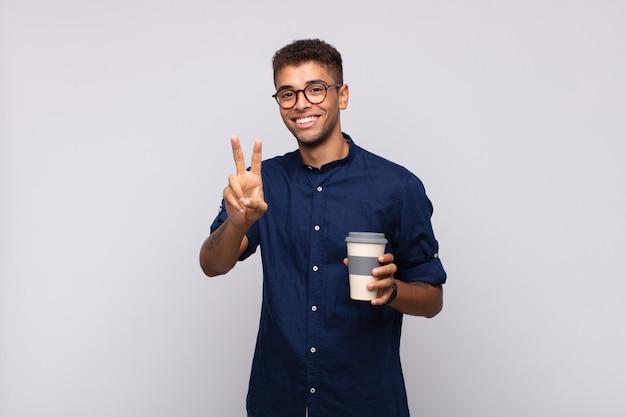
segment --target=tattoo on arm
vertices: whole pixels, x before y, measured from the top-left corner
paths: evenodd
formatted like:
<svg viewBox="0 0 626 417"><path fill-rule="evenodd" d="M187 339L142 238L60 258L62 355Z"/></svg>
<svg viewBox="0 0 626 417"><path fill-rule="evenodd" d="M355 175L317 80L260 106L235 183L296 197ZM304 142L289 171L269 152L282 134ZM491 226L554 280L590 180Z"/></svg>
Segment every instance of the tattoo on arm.
<svg viewBox="0 0 626 417"><path fill-rule="evenodd" d="M224 233L226 228L226 221L216 229L209 237L206 241L205 248L210 252L214 250L218 246L219 246L223 238Z"/></svg>

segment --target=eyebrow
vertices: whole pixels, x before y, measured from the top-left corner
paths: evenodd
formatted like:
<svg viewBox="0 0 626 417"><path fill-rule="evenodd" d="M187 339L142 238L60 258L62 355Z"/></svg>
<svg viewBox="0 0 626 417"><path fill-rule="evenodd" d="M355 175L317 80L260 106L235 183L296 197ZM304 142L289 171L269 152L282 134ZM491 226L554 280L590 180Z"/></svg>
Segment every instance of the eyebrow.
<svg viewBox="0 0 626 417"><path fill-rule="evenodd" d="M305 83L305 88L310 85L313 84L329 84L325 81L320 79L313 79L315 80L310 80ZM283 85L278 88L277 91L281 91L287 89L294 89L296 88L291 85Z"/></svg>

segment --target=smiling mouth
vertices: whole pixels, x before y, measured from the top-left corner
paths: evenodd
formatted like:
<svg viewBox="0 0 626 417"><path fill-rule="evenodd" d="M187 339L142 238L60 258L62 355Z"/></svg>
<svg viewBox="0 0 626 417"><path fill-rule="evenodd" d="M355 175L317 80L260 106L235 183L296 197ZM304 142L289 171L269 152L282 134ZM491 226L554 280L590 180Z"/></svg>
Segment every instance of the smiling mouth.
<svg viewBox="0 0 626 417"><path fill-rule="evenodd" d="M312 116L308 117L295 119L295 123L298 124L304 124L311 123L315 121L320 117L318 116Z"/></svg>

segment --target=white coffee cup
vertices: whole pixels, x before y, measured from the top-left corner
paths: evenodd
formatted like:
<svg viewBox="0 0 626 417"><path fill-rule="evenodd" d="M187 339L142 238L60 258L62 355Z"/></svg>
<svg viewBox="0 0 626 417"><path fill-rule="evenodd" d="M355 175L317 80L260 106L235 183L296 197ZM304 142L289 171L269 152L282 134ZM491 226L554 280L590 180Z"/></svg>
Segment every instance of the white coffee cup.
<svg viewBox="0 0 626 417"><path fill-rule="evenodd" d="M372 269L379 266L378 257L384 254L387 241L385 237L384 233L362 232L349 232L349 234L345 239L347 246L349 279L350 287L350 298L357 300L361 300L366 301L375 299L377 294L376 290L371 291L367 289L367 283L378 280L371 273Z"/></svg>

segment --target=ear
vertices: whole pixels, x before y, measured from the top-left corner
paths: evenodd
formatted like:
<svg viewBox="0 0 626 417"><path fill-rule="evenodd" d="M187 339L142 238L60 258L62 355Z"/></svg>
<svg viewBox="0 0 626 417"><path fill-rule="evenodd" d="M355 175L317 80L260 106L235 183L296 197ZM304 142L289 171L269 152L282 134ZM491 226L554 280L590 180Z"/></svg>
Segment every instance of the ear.
<svg viewBox="0 0 626 417"><path fill-rule="evenodd" d="M340 87L339 88L338 94L339 100L339 106L340 110L344 110L347 108L349 99L349 89L347 84L345 84Z"/></svg>

